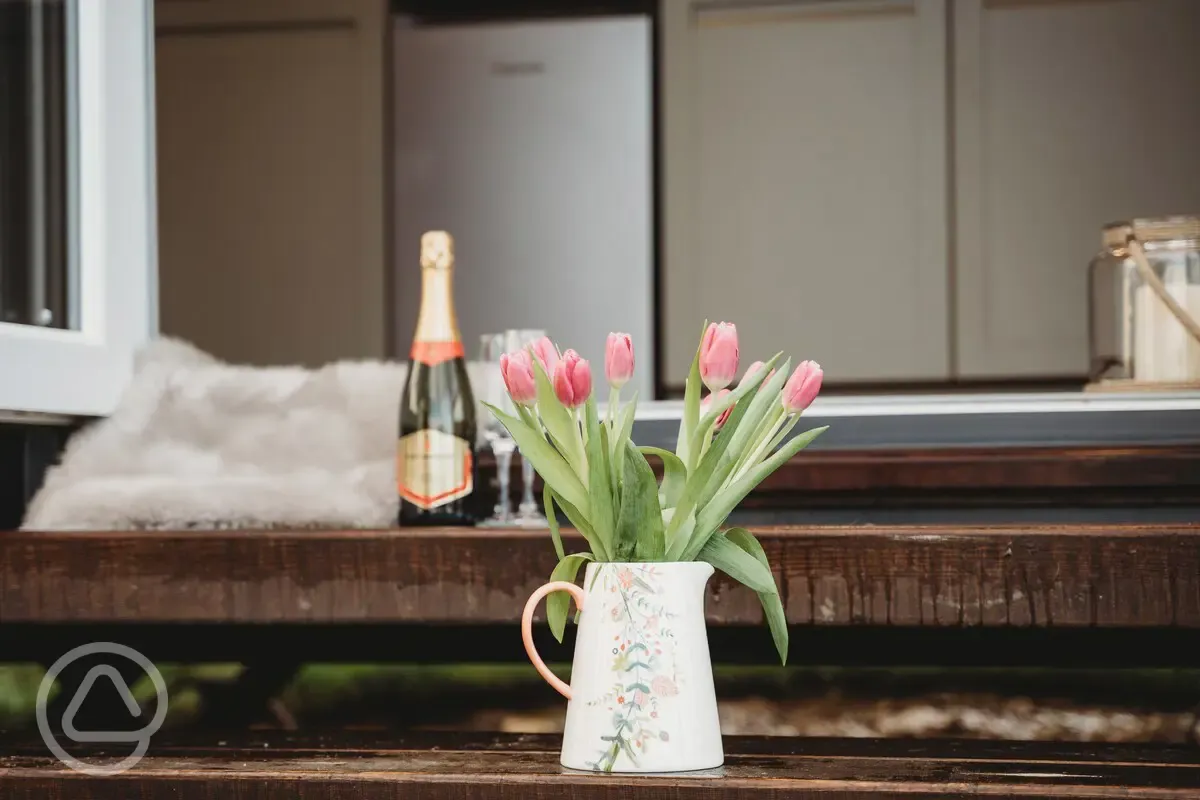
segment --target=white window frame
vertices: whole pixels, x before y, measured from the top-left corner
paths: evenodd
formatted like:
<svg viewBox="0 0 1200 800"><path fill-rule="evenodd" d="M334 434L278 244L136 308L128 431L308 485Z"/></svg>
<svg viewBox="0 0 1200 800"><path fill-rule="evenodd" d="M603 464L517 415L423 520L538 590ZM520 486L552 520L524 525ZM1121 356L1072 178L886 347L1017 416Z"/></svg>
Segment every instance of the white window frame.
<svg viewBox="0 0 1200 800"><path fill-rule="evenodd" d="M157 278L154 149L153 0L72 0L77 43L73 55L76 104L75 129L67 132L74 151L68 162L77 212L72 248L77 258L79 330L65 330L0 322L0 410L88 416L104 416L114 409L132 374L134 353L157 332Z"/></svg>

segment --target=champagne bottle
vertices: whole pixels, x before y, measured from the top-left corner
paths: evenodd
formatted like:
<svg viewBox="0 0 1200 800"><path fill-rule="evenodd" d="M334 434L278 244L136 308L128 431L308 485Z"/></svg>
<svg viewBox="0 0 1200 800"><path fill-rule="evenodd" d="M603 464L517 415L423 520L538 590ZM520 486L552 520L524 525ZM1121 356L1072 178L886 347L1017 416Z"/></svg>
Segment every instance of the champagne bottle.
<svg viewBox="0 0 1200 800"><path fill-rule="evenodd" d="M397 482L400 500L399 525L475 525L476 519L477 460L474 453L477 433L476 408L469 380L452 297L453 239L443 231L425 232L421 240L422 298L399 415Z"/></svg>

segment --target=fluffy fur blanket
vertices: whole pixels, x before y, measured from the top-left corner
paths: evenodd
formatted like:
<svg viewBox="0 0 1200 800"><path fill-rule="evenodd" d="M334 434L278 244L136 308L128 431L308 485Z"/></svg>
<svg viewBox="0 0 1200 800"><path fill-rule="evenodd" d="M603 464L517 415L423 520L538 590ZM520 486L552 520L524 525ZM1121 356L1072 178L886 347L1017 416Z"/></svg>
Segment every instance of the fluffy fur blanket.
<svg viewBox="0 0 1200 800"><path fill-rule="evenodd" d="M396 514L395 451L398 403L407 371L404 363L338 362L316 370L290 367L251 368L224 363L183 342L163 338L138 354L134 377L113 414L76 433L32 502L22 527L37 530L207 529L230 528L370 528L393 526ZM471 364L473 384L478 374L477 365Z"/></svg>

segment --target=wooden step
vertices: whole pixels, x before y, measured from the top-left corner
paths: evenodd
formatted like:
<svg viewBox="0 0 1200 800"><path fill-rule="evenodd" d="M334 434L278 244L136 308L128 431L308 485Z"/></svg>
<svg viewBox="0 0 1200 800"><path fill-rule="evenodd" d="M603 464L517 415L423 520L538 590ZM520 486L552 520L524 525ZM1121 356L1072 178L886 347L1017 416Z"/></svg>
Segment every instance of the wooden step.
<svg viewBox="0 0 1200 800"><path fill-rule="evenodd" d="M713 773L651 776L603 775L568 772L558 765L559 738L548 736L437 734L376 739L343 735L331 737L246 737L239 741L154 742L145 758L121 775L92 777L71 771L46 752L41 742L6 744L0 748L0 794L4 796L152 800L229 797L251 800L285 797L312 800L331 798L421 798L425 800L567 800L604 800L633 797L679 800L721 800L736 798L885 798L1002 796L1012 798L1182 798L1200 795L1200 750L1179 747L880 740L823 740L788 738L726 738L726 765ZM110 744L107 763L95 749L70 751L91 767L111 763L129 751Z"/></svg>
<svg viewBox="0 0 1200 800"><path fill-rule="evenodd" d="M547 579L556 561L547 531L429 528L355 531L13 532L0 535L0 626L13 623L418 624L510 624L517 621L528 594ZM939 628L1200 628L1200 524L1121 525L1116 524L1036 525L998 526L783 526L754 528L775 569L789 622L795 625ZM719 574L711 580L707 612L711 625L755 625L762 622L761 606L755 594ZM582 539L567 531L567 551L582 549Z"/></svg>

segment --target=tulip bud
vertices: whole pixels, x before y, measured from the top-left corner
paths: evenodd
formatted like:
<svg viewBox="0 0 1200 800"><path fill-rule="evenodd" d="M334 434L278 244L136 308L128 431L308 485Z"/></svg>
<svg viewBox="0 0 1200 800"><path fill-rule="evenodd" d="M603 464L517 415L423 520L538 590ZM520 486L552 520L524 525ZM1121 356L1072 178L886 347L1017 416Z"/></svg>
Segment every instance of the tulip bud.
<svg viewBox="0 0 1200 800"><path fill-rule="evenodd" d="M702 410L706 410L711 404L714 397L719 399L731 393L729 389L721 389L717 393L706 396L701 404ZM722 428L728 419L734 407L732 405L720 414L714 423L713 430L718 431Z"/></svg>
<svg viewBox="0 0 1200 800"><path fill-rule="evenodd" d="M788 379L782 391L782 403L785 410L789 413L799 413L808 408L819 393L823 379L823 372L819 364L813 361L804 361L799 364Z"/></svg>
<svg viewBox="0 0 1200 800"><path fill-rule="evenodd" d="M766 366L763 361L754 361L747 369L742 379L743 383L751 379L756 371ZM771 379L775 372L773 368L761 382L757 390L760 392L767 382Z"/></svg>
<svg viewBox="0 0 1200 800"><path fill-rule="evenodd" d="M549 338L544 336L534 342L530 345L534 354L542 366L548 377L553 376L560 357L557 348Z"/></svg>
<svg viewBox="0 0 1200 800"><path fill-rule="evenodd" d="M634 368L634 355L632 341L630 335L626 333L610 333L607 339L605 357L605 370L608 383L616 389L622 388L631 378Z"/></svg>
<svg viewBox="0 0 1200 800"><path fill-rule="evenodd" d="M726 388L733 380L737 372L739 354L736 327L733 323L711 323L703 336L700 351L699 369L701 377L705 385L713 392Z"/></svg>
<svg viewBox="0 0 1200 800"><path fill-rule="evenodd" d="M502 354L500 360L500 370L506 387L515 404L525 406L532 406L536 401L536 386L531 358L528 352L523 350L508 354Z"/></svg>
<svg viewBox="0 0 1200 800"><path fill-rule="evenodd" d="M592 386L591 366L573 350L568 349L557 363L553 375L553 385L557 397L567 408L575 408L585 403L590 395Z"/></svg>

